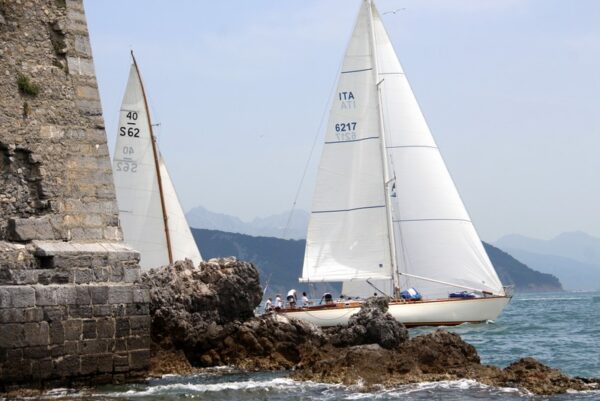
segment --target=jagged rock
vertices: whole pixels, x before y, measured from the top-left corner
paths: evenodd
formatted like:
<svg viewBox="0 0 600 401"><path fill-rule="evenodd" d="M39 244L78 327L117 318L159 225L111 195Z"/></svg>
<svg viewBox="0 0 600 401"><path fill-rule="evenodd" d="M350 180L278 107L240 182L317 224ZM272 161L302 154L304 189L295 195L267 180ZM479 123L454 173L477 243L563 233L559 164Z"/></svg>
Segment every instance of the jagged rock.
<svg viewBox="0 0 600 401"><path fill-rule="evenodd" d="M392 349L397 347L408 340L408 332L404 326L393 318L388 312L388 300L384 297L373 297L366 300L362 306L359 312L351 317L347 326L339 326L328 330L330 337L330 341L334 346L341 347L368 344L377 344L386 349Z"/></svg>
<svg viewBox="0 0 600 401"><path fill-rule="evenodd" d="M167 338L175 345L184 349L192 347L197 343L220 334L219 326L235 321L244 321L254 316L254 309L259 303L262 295L257 269L251 264L230 258L202 262L199 268L194 267L190 260L180 261L166 267L151 270L142 276L142 282L150 288L152 324L152 334L155 341L159 342Z"/></svg>

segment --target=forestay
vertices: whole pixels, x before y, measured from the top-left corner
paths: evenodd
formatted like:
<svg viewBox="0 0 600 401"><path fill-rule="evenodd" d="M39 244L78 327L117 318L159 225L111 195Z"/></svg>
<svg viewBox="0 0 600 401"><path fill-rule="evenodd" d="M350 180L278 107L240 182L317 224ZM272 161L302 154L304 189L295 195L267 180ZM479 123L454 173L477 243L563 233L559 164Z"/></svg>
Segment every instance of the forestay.
<svg viewBox="0 0 600 401"><path fill-rule="evenodd" d="M154 155L149 116L145 105L142 84L136 66L132 65L120 112L119 125L113 163L113 170L119 213L120 223L125 241L141 254L140 266L144 269L162 266L170 263L168 251L166 233L157 173L157 166ZM178 201L172 183L161 162L161 174L164 196L174 260L189 258L196 263L200 262L200 255L192 236Z"/></svg>
<svg viewBox="0 0 600 401"><path fill-rule="evenodd" d="M365 2L361 8L359 17L346 52L325 135L325 142L318 173L307 237L307 242L301 282L365 280L371 278L391 278L390 252L386 224L386 212L383 183L382 158L378 116L376 83L374 77L369 32L368 6Z"/></svg>

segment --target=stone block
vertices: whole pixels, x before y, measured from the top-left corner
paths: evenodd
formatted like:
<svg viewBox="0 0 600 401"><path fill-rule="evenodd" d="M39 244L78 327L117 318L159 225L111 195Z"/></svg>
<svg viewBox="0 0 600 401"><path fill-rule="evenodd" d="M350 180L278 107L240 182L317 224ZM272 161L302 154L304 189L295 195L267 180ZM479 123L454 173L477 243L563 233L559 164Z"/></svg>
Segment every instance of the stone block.
<svg viewBox="0 0 600 401"><path fill-rule="evenodd" d="M66 310L65 306L47 306L43 308L43 319L49 322L60 322L67 317Z"/></svg>
<svg viewBox="0 0 600 401"><path fill-rule="evenodd" d="M96 87L92 86L79 86L77 87L76 88L76 96L81 99L85 99L94 100L98 101L99 99L98 91Z"/></svg>
<svg viewBox="0 0 600 401"><path fill-rule="evenodd" d="M93 63L91 59L79 57L67 57L67 64L70 75L77 75L95 77L95 72Z"/></svg>
<svg viewBox="0 0 600 401"><path fill-rule="evenodd" d="M81 320L69 320L63 322L64 334L65 340L73 340L73 341L82 339L82 329L83 325Z"/></svg>
<svg viewBox="0 0 600 401"><path fill-rule="evenodd" d="M89 284L89 283L94 281L94 277L93 270L89 268L85 268L81 269L77 269L73 272L75 272L75 278L74 276L75 283L80 284Z"/></svg>
<svg viewBox="0 0 600 401"><path fill-rule="evenodd" d="M98 338L114 338L115 334L115 320L111 318L104 319L98 319L96 323L97 327L97 334Z"/></svg>
<svg viewBox="0 0 600 401"><path fill-rule="evenodd" d="M80 354L85 355L103 353L107 352L107 344L106 340L92 339L94 340L85 340L80 343Z"/></svg>
<svg viewBox="0 0 600 401"><path fill-rule="evenodd" d="M111 270L110 279L110 281L115 282L122 282L124 277L124 270L122 266L113 266Z"/></svg>
<svg viewBox="0 0 600 401"><path fill-rule="evenodd" d="M29 308L35 306L35 292L33 288L28 286L0 286L0 308Z"/></svg>
<svg viewBox="0 0 600 401"><path fill-rule="evenodd" d="M79 356L73 355L69 355L57 358L53 362L53 369L57 376L62 377L75 376L81 373L80 365L81 365Z"/></svg>
<svg viewBox="0 0 600 401"><path fill-rule="evenodd" d="M123 282L128 283L133 283L139 280L140 276L140 269L138 268L124 268Z"/></svg>
<svg viewBox="0 0 600 401"><path fill-rule="evenodd" d="M91 300L93 304L104 304L108 303L109 295L109 287L105 286L90 286Z"/></svg>
<svg viewBox="0 0 600 401"><path fill-rule="evenodd" d="M72 318L93 318L92 307L91 305L84 305L80 306L74 305L73 306L69 306L69 317Z"/></svg>
<svg viewBox="0 0 600 401"><path fill-rule="evenodd" d="M145 370L149 367L150 361L150 350L141 350L129 352L129 365L131 370Z"/></svg>
<svg viewBox="0 0 600 401"><path fill-rule="evenodd" d="M96 373L98 369L98 363L96 355L85 355L81 357L81 374L84 375L88 375Z"/></svg>
<svg viewBox="0 0 600 401"><path fill-rule="evenodd" d="M133 288L130 286L109 286L108 299L108 303L113 304L125 304L133 302Z"/></svg>
<svg viewBox="0 0 600 401"><path fill-rule="evenodd" d="M23 354L24 358L31 359L35 359L50 358L51 356L51 352L48 346L34 346L32 347L27 347L23 349Z"/></svg>
<svg viewBox="0 0 600 401"><path fill-rule="evenodd" d="M24 329L24 325L19 323L12 324L2 324L0 332L0 348L8 348L21 347L25 345Z"/></svg>
<svg viewBox="0 0 600 401"><path fill-rule="evenodd" d="M56 291L56 300L58 305L73 305L78 304L78 287L70 285L63 286L58 286L54 287Z"/></svg>
<svg viewBox="0 0 600 401"><path fill-rule="evenodd" d="M54 286L35 286L35 304L38 306L46 306L57 305L57 294Z"/></svg>
<svg viewBox="0 0 600 401"><path fill-rule="evenodd" d="M62 324L62 322L53 322L49 324L50 342L50 344L62 344L64 341L64 328Z"/></svg>
<svg viewBox="0 0 600 401"><path fill-rule="evenodd" d="M108 267L94 267L93 269L94 277L94 281L97 282L106 282L110 280L110 275L111 269Z"/></svg>
<svg viewBox="0 0 600 401"><path fill-rule="evenodd" d="M115 337L119 338L124 337L126 337L130 335L130 323L128 318L117 318L116 321Z"/></svg>
<svg viewBox="0 0 600 401"><path fill-rule="evenodd" d="M90 288L91 287L85 286L77 286L76 289L76 303L79 305L88 305L91 303Z"/></svg>
<svg viewBox="0 0 600 401"><path fill-rule="evenodd" d="M127 304L126 307L126 311L127 315L131 316L142 315L148 315L150 312L150 308L148 303L134 303L132 304Z"/></svg>
<svg viewBox="0 0 600 401"><path fill-rule="evenodd" d="M111 305L94 305L93 308L93 317L104 317L111 316Z"/></svg>
<svg viewBox="0 0 600 401"><path fill-rule="evenodd" d="M145 288L134 288L133 291L133 302L136 303L149 303L150 299L149 290Z"/></svg>
<svg viewBox="0 0 600 401"><path fill-rule="evenodd" d="M52 374L53 363L51 358L42 359L38 360L32 362L32 376L35 380L51 378Z"/></svg>
<svg viewBox="0 0 600 401"><path fill-rule="evenodd" d="M49 323L43 321L39 323L25 323L23 328L25 337L25 344L28 346L47 345L50 343L49 328Z"/></svg>
<svg viewBox="0 0 600 401"><path fill-rule="evenodd" d="M112 349L116 352L120 352L127 351L127 345L125 337L120 339L116 339L114 343L114 348Z"/></svg>
<svg viewBox="0 0 600 401"><path fill-rule="evenodd" d="M105 373L112 372L113 370L113 361L112 354L107 353L105 354L96 356L97 360L98 371L101 373Z"/></svg>
<svg viewBox="0 0 600 401"><path fill-rule="evenodd" d="M79 347L80 341L65 341L63 345L64 351L64 355L78 355L79 353Z"/></svg>
<svg viewBox="0 0 600 401"><path fill-rule="evenodd" d="M56 239L55 233L48 217L35 218L10 218L8 221L8 237L14 241L25 242L33 240L51 240Z"/></svg>
<svg viewBox="0 0 600 401"><path fill-rule="evenodd" d="M93 339L97 338L97 329L96 320L92 319L87 319L83 321L82 330L82 338L85 339Z"/></svg>
<svg viewBox="0 0 600 401"><path fill-rule="evenodd" d="M61 344L62 345L51 345L50 348L51 357L54 358L60 357L65 355L65 346ZM77 353L77 349L75 349L75 352L70 354L73 355Z"/></svg>
<svg viewBox="0 0 600 401"><path fill-rule="evenodd" d="M0 309L0 323L17 323L34 322L38 322L43 320L43 312L41 308L29 308L25 309L19 308L10 308L6 309Z"/></svg>

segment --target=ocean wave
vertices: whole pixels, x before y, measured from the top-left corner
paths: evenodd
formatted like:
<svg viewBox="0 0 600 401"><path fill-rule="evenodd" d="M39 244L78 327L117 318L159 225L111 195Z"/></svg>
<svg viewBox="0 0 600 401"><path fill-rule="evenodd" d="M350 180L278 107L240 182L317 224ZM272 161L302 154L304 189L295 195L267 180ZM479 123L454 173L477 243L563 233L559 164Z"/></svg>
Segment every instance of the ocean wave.
<svg viewBox="0 0 600 401"><path fill-rule="evenodd" d="M350 400L377 399L381 398L390 399L400 398L409 394L414 393L437 390L460 390L462 391L474 389L494 391L505 393L514 393L528 395L517 388L503 387L492 387L470 379L462 379L460 380L446 381L426 382L404 385L390 389L387 389L374 392L361 392L348 395L345 399Z"/></svg>
<svg viewBox="0 0 600 401"><path fill-rule="evenodd" d="M181 383L161 384L137 390L131 389L124 392L117 392L94 394L94 396L98 396L122 398L154 396L159 395L179 393L216 393L224 391L281 390L283 391L297 388L301 386L305 388L318 386L320 388L327 387L327 385L311 382L300 382L285 378L277 378L269 380L252 380L215 383Z"/></svg>

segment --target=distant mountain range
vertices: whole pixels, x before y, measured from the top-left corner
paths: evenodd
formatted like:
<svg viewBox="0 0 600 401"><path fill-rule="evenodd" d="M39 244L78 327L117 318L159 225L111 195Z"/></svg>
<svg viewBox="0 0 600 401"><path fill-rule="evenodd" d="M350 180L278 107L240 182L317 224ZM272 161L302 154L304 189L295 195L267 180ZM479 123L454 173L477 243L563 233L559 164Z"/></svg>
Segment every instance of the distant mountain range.
<svg viewBox="0 0 600 401"><path fill-rule="evenodd" d="M262 218L258 217L249 222L245 222L237 217L225 214L212 212L203 207L199 206L190 210L186 215L188 223L191 227L213 230L221 230L227 232L244 234L256 236L275 237L289 239L300 239L305 238L308 226L309 212L302 210L294 210L290 218L290 211Z"/></svg>
<svg viewBox="0 0 600 401"><path fill-rule="evenodd" d="M557 276L567 290L600 290L600 239L582 232L565 232L549 240L534 239L519 235L508 235L496 241L495 245L505 250L536 270Z"/></svg>
<svg viewBox="0 0 600 401"><path fill-rule="evenodd" d="M305 240L288 240L270 237L256 237L243 234L203 229L191 229L205 259L223 256L234 256L255 263L259 269L263 285L269 282L268 294L283 293L292 288L302 291L307 288L297 282L301 274L305 244ZM508 254L491 245L484 243L485 248L501 279L504 284L515 285L516 291L558 291L562 290L561 284L557 278L549 274L544 274L531 269ZM332 290L339 293L340 285L326 285L316 291Z"/></svg>

